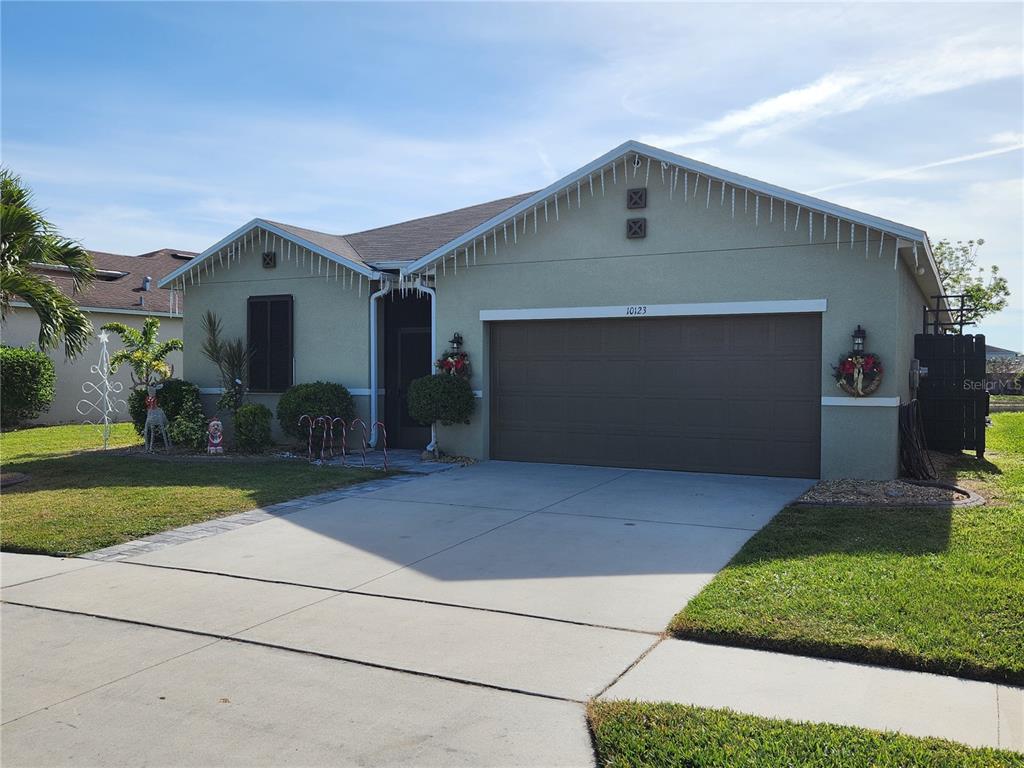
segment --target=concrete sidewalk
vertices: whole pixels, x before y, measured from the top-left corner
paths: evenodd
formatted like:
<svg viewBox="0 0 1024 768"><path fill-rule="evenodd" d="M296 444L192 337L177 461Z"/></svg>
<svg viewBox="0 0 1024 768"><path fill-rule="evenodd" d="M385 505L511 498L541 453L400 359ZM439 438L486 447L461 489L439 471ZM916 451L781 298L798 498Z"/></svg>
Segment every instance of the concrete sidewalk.
<svg viewBox="0 0 1024 768"><path fill-rule="evenodd" d="M1024 690L1016 687L965 680L952 677L775 653L667 639L602 695L601 699L632 699L671 702L717 708L774 718L833 723L900 732L914 736L943 738L971 745L1024 751Z"/></svg>

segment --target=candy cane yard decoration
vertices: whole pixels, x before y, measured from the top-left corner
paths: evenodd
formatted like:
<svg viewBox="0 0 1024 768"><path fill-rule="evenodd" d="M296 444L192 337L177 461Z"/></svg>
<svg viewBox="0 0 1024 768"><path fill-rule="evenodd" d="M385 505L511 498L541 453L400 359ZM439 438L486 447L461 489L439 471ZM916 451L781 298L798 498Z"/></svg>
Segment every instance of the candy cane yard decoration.
<svg viewBox="0 0 1024 768"><path fill-rule="evenodd" d="M373 426L374 430L379 430L378 434L382 437L383 441L382 447L383 453L383 471L388 471L388 460L387 437L385 426L382 421L376 421Z"/></svg>
<svg viewBox="0 0 1024 768"><path fill-rule="evenodd" d="M368 446L368 431L365 423L361 418L357 418L352 421L350 428L354 430L357 423L360 425L361 435L361 454L362 466L365 467L366 465L365 453Z"/></svg>
<svg viewBox="0 0 1024 768"><path fill-rule="evenodd" d="M336 417L331 420L332 437L335 425L340 422L341 448L341 462L342 466L346 466L346 458L347 438L346 440L347 424L341 417ZM332 447L332 456L333 454L333 445Z"/></svg>
<svg viewBox="0 0 1024 768"><path fill-rule="evenodd" d="M314 421L312 417L307 414L301 415L298 420L298 425L301 427L305 421L308 427L307 453L307 457L310 462L313 462L312 445L312 440L314 425Z"/></svg>

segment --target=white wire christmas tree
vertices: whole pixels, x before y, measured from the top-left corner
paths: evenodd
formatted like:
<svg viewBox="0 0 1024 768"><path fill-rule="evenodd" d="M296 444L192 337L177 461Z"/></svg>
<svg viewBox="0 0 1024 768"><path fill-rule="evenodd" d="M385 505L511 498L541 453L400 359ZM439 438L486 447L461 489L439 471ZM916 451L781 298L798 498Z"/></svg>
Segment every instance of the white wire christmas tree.
<svg viewBox="0 0 1024 768"><path fill-rule="evenodd" d="M107 345L110 335L103 329L98 336L101 345L100 358L96 365L91 366L91 372L99 376L99 382L87 381L82 385L82 391L86 396L77 403L76 410L82 415L88 417L82 422L86 424L102 425L103 435L103 449L108 448L112 417L126 407L126 402L117 396L123 391L123 383L110 380L110 361Z"/></svg>

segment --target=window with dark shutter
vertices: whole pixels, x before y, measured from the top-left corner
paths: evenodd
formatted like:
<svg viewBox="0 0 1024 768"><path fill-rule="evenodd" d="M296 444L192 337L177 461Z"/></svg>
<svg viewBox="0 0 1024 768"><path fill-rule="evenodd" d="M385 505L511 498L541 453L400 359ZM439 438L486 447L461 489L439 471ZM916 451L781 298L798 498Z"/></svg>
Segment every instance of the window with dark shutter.
<svg viewBox="0 0 1024 768"><path fill-rule="evenodd" d="M249 368L249 388L254 391L282 392L292 385L293 337L293 298L289 295L249 297L248 302L248 343L252 353Z"/></svg>

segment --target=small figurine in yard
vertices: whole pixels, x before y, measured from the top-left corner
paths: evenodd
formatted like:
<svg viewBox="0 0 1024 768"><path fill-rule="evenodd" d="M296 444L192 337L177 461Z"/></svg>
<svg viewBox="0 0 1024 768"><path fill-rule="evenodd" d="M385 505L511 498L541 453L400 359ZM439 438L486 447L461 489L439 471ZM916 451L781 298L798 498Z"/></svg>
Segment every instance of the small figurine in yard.
<svg viewBox="0 0 1024 768"><path fill-rule="evenodd" d="M170 449L170 442L167 429L168 421L164 412L158 405L157 392L163 386L150 383L147 387L147 397L145 398L146 416L143 435L147 452L152 452L157 432L162 436L165 449Z"/></svg>
<svg viewBox="0 0 1024 768"><path fill-rule="evenodd" d="M223 424L219 418L215 417L209 421L208 430L208 445L207 450L208 454L224 454L223 443Z"/></svg>

